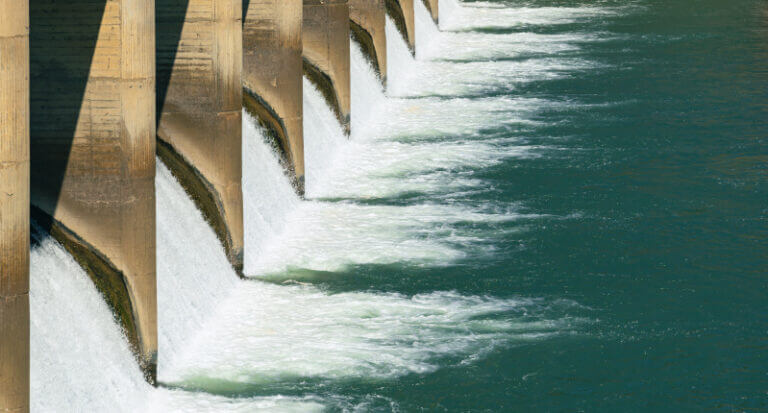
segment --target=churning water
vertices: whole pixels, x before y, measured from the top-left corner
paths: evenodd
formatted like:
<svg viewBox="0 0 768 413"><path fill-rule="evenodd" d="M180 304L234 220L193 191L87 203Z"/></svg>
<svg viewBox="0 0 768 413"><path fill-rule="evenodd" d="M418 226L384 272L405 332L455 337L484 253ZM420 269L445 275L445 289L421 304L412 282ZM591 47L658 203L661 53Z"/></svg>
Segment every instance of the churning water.
<svg viewBox="0 0 768 413"><path fill-rule="evenodd" d="M319 92L305 80L306 200L295 195L272 146L255 120L244 114L245 281L236 278L216 237L169 170L159 163L157 178L158 293L160 342L159 389L146 385L117 324L86 275L58 244L40 234L33 250L31 286L33 410L42 411L216 411L608 410L760 409L766 407L765 319L766 211L765 101L768 89L765 5L756 0L739 0L731 6L707 0L464 2L440 0L440 31L416 0L417 58L412 56L391 20L387 24L389 74L386 92L356 44L352 44L352 136L346 137Z"/></svg>

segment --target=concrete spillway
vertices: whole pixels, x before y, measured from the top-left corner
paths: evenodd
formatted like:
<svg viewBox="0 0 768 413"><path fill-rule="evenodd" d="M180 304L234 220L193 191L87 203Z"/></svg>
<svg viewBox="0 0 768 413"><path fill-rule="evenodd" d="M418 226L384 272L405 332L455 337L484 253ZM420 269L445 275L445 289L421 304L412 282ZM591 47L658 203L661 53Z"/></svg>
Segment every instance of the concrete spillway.
<svg viewBox="0 0 768 413"><path fill-rule="evenodd" d="M386 11L384 0L349 0L350 20L350 27L353 38L358 42L366 56L376 71L382 83L386 84L387 70L386 33L385 34Z"/></svg>
<svg viewBox="0 0 768 413"><path fill-rule="evenodd" d="M241 150L242 58L242 2L235 0L191 0L182 2L174 0L157 0L157 66L158 154L193 198L224 245L229 259L236 271L241 272L243 256L243 218L241 180L242 158Z"/></svg>
<svg viewBox="0 0 768 413"><path fill-rule="evenodd" d="M348 134L350 127L350 68L349 45L349 6L347 0L303 0L303 41L304 73L318 88L323 94L327 102L333 109L339 121Z"/></svg>
<svg viewBox="0 0 768 413"><path fill-rule="evenodd" d="M157 347L155 272L155 201L154 186L155 164L155 127L154 96L155 78L153 1L149 0L117 0L105 2L38 0L31 3L31 200L37 220L71 253L101 290L123 325L148 379L153 380Z"/></svg>
<svg viewBox="0 0 768 413"><path fill-rule="evenodd" d="M363 50L352 50L360 67L364 54L383 83L388 76L386 15L388 11L412 51L415 45L414 0L251 0L244 3L233 0L0 0L0 231L0 410L29 410L29 294L30 208L38 232L32 246L48 277L46 295L39 295L38 308L54 294L64 294L53 306L84 297L66 291L82 291L84 276L96 288L84 300L103 299L106 304L76 313L100 312L96 326L110 324L103 308L109 308L118 323L109 327L108 341L121 353L121 369L132 362L123 355L129 349L137 359L142 373L130 372L130 385L147 393L146 383L137 384L136 376L155 383L158 357L158 268L166 277L159 283L176 312L166 311L165 340L168 361L211 309L199 302L224 292L233 282L229 274L194 272L204 267L191 253L182 254L178 246L194 237L185 233L171 240L167 235L173 226L200 227L168 216L190 209L175 182L180 184L224 247L209 264L219 266L223 255L240 276L244 266L243 148L267 148L261 140L242 145L242 108L247 108L249 131L258 123L277 144L293 187L303 195L305 174L304 125L321 129L326 138L316 138L306 163L315 165L315 184L326 168L328 147L346 145L351 126L350 34ZM60 265L78 276L73 288L57 290L50 271ZM281 179L274 209L280 211L301 201ZM252 226L255 239L268 230L278 239L278 217L263 218L266 225ZM174 182L172 190L172 202L156 196L157 177L160 183ZM269 151L267 173L261 174L272 183L280 173ZM183 290L182 279L196 286L213 286L196 296ZM311 92L309 124L304 118L305 88ZM54 339L37 349L52 349L67 354ZM254 263L267 243L254 243ZM158 233L157 208L163 209L164 226ZM248 169L252 186L259 180L255 169ZM166 164L158 177L156 155ZM119 345L121 331L127 338L125 349ZM100 343L92 339L92 353L96 353ZM263 191L253 191L252 204ZM73 315L62 310L61 319Z"/></svg>
<svg viewBox="0 0 768 413"><path fill-rule="evenodd" d="M269 132L278 143L282 153L284 166L290 171L294 181L294 186L300 194L304 192L304 148L302 114L302 29L303 7L302 0L251 0L244 12L245 18L243 22L243 68L244 106Z"/></svg>
<svg viewBox="0 0 768 413"><path fill-rule="evenodd" d="M29 16L27 0L0 1L0 410L13 411L27 411L29 406L29 184Z"/></svg>

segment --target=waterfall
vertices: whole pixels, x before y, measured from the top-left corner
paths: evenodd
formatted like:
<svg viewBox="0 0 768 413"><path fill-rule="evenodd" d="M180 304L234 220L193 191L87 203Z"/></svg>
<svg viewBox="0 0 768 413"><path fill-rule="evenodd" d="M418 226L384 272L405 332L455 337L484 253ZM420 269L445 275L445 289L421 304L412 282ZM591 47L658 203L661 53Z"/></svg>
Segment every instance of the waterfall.
<svg viewBox="0 0 768 413"><path fill-rule="evenodd" d="M37 412L60 411L64 408L74 411L113 411L132 412L152 388L146 383L126 340L110 309L87 275L61 245L35 228L32 235L36 241L30 256L30 268L31 410Z"/></svg>
<svg viewBox="0 0 768 413"><path fill-rule="evenodd" d="M342 128L325 99L315 85L306 78L303 79L303 102L304 112L303 116L305 163L305 188L307 197L311 197L324 182L326 173L333 163L335 156L347 141Z"/></svg>
<svg viewBox="0 0 768 413"><path fill-rule="evenodd" d="M153 387L146 383L127 342L110 309L85 272L57 242L35 229L32 236L36 241L31 253L30 286L31 340L31 410L38 412L57 411L132 412L206 412L235 411L295 412L320 411L323 406L310 397L303 398L275 396L234 399L202 393ZM234 273L215 234L177 181L158 158L156 185L157 189L159 359L158 372L160 381L172 379L178 370L185 368L183 356L188 345L240 282Z"/></svg>
<svg viewBox="0 0 768 413"><path fill-rule="evenodd" d="M200 329L204 321L237 283L237 278L216 235L185 191L172 175L169 170L158 157L156 183L158 317L159 343L158 373L160 381L185 343Z"/></svg>
<svg viewBox="0 0 768 413"><path fill-rule="evenodd" d="M423 57L423 50L429 47L429 44L435 39L439 38L439 29L432 18L430 13L422 1L416 0L414 3L415 23L416 47L417 58L422 59ZM443 8L442 0L441 1L438 11L439 13Z"/></svg>
<svg viewBox="0 0 768 413"><path fill-rule="evenodd" d="M407 44L402 37L391 17L386 15L385 30L387 41L387 68L388 72L387 81L387 87L389 92L399 95L407 93L410 78L417 70L414 66L415 60L411 54Z"/></svg>
<svg viewBox="0 0 768 413"><path fill-rule="evenodd" d="M359 266L398 265L407 273L412 268L437 267L457 262L466 256L496 253L488 240L510 230L499 223L521 220L527 223L542 217L519 212L516 205L463 202L462 194L495 190L474 173L477 168L494 166L510 157L537 157L537 149L514 139L483 135L483 128L525 124L548 101L507 97L469 98L490 85L529 81L582 67L578 60L489 61L487 57L511 53L535 39L529 51L567 50L583 39L578 35L560 36L439 32L417 0L418 60L414 59L392 21L387 17L388 88L385 94L359 47L352 43L352 137L347 137L319 91L305 78L303 96L307 200L300 199L293 191L274 150L254 118L243 113L243 184L245 235L245 273L253 279L242 281L235 275L216 236L169 170L157 160L157 255L160 381L174 389L146 385L118 325L86 274L56 242L43 236L32 252L31 296L32 330L32 399L34 411L50 411L65 406L75 411L312 411L341 401L336 395L285 397L278 394L307 394L305 382L325 383L352 378L390 379L434 371L446 357L469 363L499 346L541 340L571 331L584 320L564 316L574 303L521 298L489 298L438 291L409 296L376 291L330 293L310 283L336 270L334 277L356 277ZM461 17L474 13L493 24L492 17L450 0L441 0L441 22L461 30ZM266 397L239 397L259 392L279 395ZM238 394L231 399L210 393Z"/></svg>
<svg viewBox="0 0 768 413"><path fill-rule="evenodd" d="M300 201L282 167L272 144L266 141L265 132L251 115L243 110L243 183L245 246L244 267L245 274L257 273L258 258L268 254L268 246L277 242L284 231L288 216L299 207Z"/></svg>

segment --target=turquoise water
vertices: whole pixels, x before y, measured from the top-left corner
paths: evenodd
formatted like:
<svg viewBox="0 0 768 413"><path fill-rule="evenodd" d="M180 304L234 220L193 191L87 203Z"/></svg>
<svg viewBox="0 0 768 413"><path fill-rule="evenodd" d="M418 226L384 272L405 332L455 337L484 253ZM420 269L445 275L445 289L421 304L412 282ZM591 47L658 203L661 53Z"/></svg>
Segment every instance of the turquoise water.
<svg viewBox="0 0 768 413"><path fill-rule="evenodd" d="M352 47L352 137L345 137L319 92L305 80L304 115L307 180L307 199L296 197L272 147L252 117L244 115L245 281L237 278L212 230L165 166L157 167L158 244L159 388L147 385L117 324L86 275L60 245L47 238L39 240L31 253L32 410L199 412L412 411L768 411L768 122L768 4L763 0L701 0L441 2L441 32L435 32L417 0L418 58L414 60L391 24L388 28L388 93L385 97L360 51Z"/></svg>
<svg viewBox="0 0 768 413"><path fill-rule="evenodd" d="M287 394L341 397L368 410L431 411L757 411L768 409L768 169L768 69L768 4L763 1L650 0L630 2L529 1L467 4L487 9L488 24L462 20L447 30L498 36L481 40L490 48L516 37L537 39L542 46L516 54L491 56L499 65L532 64L517 81L504 69L461 90L435 87L431 99L464 99L466 122L472 123L473 103L508 97L512 104L482 109L488 121L478 127L447 134L404 134L397 139L408 144L475 142L466 149L482 152L475 161L389 173L405 179L433 178L446 185L438 189L427 185L389 195L339 197L336 201L372 205L409 206L425 204L461 206L476 212L516 217L508 220L459 219L413 236L445 244L461 254L448 258L351 264L342 269L313 273L305 279L329 293L398 293L407 297L441 291L515 301L520 306L482 315L483 322L505 322L483 351L439 352L428 359L433 368L384 377L309 378L258 387L242 394ZM439 52L430 58L465 63L492 59ZM522 9L539 17L507 23L499 15L522 16ZM403 348L418 346L408 335Z"/></svg>

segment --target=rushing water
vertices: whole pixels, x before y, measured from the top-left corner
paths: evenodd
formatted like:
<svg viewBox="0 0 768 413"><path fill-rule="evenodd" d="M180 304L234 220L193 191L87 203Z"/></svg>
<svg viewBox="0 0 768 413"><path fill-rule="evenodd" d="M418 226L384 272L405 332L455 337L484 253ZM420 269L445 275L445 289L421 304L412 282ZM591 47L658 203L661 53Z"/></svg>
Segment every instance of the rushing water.
<svg viewBox="0 0 768 413"><path fill-rule="evenodd" d="M122 334L87 276L57 243L37 233L32 255L32 399L34 411L468 411L626 411L759 410L768 408L767 330L768 210L766 131L768 6L760 0L506 1L462 3L440 0L441 32L434 26L420 0L416 0L417 58L413 58L391 22L387 22L389 74L386 94L356 45L352 45L352 136L347 139L315 87L305 81L306 200L295 196L271 146L254 120L244 113L245 281L236 278L215 235L162 163L157 170L158 284L161 388L153 389L144 382Z"/></svg>

